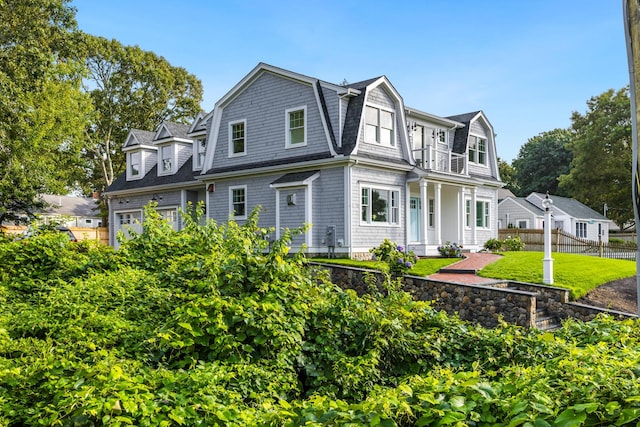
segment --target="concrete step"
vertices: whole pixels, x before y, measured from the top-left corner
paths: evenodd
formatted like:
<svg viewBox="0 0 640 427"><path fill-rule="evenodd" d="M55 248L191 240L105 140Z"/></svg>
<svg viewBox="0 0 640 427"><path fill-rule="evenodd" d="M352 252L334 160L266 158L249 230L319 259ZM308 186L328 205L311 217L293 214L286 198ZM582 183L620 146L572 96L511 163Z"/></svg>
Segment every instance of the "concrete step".
<svg viewBox="0 0 640 427"><path fill-rule="evenodd" d="M561 328L561 323L557 317L548 313L546 310L540 310L536 311L535 318L535 328L544 331L552 331Z"/></svg>

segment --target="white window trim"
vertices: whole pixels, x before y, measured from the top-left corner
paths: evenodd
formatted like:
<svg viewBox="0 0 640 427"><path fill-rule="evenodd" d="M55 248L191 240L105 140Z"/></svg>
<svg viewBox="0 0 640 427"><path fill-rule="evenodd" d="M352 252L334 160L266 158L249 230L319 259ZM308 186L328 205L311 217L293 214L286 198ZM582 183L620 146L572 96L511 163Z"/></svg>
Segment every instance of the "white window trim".
<svg viewBox="0 0 640 427"><path fill-rule="evenodd" d="M286 149L306 146L308 141L307 136L308 122L307 109L307 105L302 106L285 110L285 120L286 138L286 142L285 147ZM289 114L301 110L303 111L304 119L304 133L303 142L299 143L292 144L290 136L290 125Z"/></svg>
<svg viewBox="0 0 640 427"><path fill-rule="evenodd" d="M143 155L142 151L133 151L128 153L127 154L127 163L126 168L127 176L127 180L138 180L144 178L143 161ZM139 154L140 158L138 173L136 176L131 173L132 159L134 154Z"/></svg>
<svg viewBox="0 0 640 427"><path fill-rule="evenodd" d="M469 135L469 143L471 143L472 138L475 142L473 159L469 159L469 155L467 155L468 161L473 164L480 167L488 167L489 162L488 151L489 150L488 145L489 145L488 140L486 137L471 133ZM479 157L479 152L477 148L477 144L479 140L484 140L485 144L485 149L484 153L485 157L485 163L479 163L478 159Z"/></svg>
<svg viewBox="0 0 640 427"><path fill-rule="evenodd" d="M176 172L176 148L175 144L168 144L159 147L158 160L158 176L170 175ZM170 152L170 156L169 158L171 162L171 166L170 170L166 171L164 169L164 163L163 152L165 148L168 148Z"/></svg>
<svg viewBox="0 0 640 427"><path fill-rule="evenodd" d="M361 226L372 227L400 227L401 223L401 196L402 192L400 187L384 185L380 185L373 183L361 183L359 187L358 198L358 215ZM389 222L389 221L393 216L391 202L391 192L389 195L389 203L387 215L388 222L363 221L362 216L362 191L365 187L369 189L369 206L371 206L372 194L372 190L376 190L393 192L397 192L398 197L397 200L397 223ZM370 207L369 209L369 215L370 213Z"/></svg>
<svg viewBox="0 0 640 427"><path fill-rule="evenodd" d="M229 122L228 127L228 158L244 156L247 154L247 119L243 119ZM244 129L244 151L236 153L233 152L233 126L242 122Z"/></svg>
<svg viewBox="0 0 640 427"><path fill-rule="evenodd" d="M248 213L248 200L247 185L240 185L236 186L229 186L229 215L231 218L232 214L235 220L246 220ZM239 216L234 214L233 194L234 190L238 190L239 189L244 189L244 195L245 215Z"/></svg>
<svg viewBox="0 0 640 427"><path fill-rule="evenodd" d="M474 219L477 229L487 230L491 229L491 200L478 198L476 201L476 206ZM488 211L487 216L486 225L477 225L478 211L478 203L483 203L483 209L482 214L484 219L485 214L484 210L484 206L487 205L488 207Z"/></svg>
<svg viewBox="0 0 640 427"><path fill-rule="evenodd" d="M206 138L195 138L194 141L193 157L194 161L193 162L194 170L201 170L204 165L204 155L202 158L202 163L200 160L200 154L206 154L206 144L203 148L201 152L200 149L201 141L206 143Z"/></svg>
<svg viewBox="0 0 640 427"><path fill-rule="evenodd" d="M465 198L464 213L465 214L464 223L465 229L470 230L475 220L473 202L472 198ZM468 211L467 209L468 206Z"/></svg>
<svg viewBox="0 0 640 427"><path fill-rule="evenodd" d="M396 148L397 136L396 113L396 109L389 108L384 106L371 103L366 103L364 109L364 141L367 143L390 148ZM378 112L378 120L376 140L374 141L367 140L366 135L367 120L366 117L367 107L376 108L378 111L385 111L392 115L392 122L393 126L392 139L391 144L383 144L380 140L380 130L382 127L380 121L380 117Z"/></svg>

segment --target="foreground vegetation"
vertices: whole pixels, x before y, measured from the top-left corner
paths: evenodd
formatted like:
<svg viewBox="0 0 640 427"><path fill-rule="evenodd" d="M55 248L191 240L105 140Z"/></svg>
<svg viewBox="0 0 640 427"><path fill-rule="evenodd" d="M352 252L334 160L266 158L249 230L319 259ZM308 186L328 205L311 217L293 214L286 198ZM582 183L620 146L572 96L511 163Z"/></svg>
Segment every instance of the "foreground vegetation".
<svg viewBox="0 0 640 427"><path fill-rule="evenodd" d="M476 327L439 312L399 291L395 282L387 282L388 293L359 297L328 282L324 273L308 268L301 256L288 257L287 236L270 246L263 237L270 231L258 227L255 213L244 226L188 223L186 229L176 233L150 209L141 236L123 243L120 250L66 242L63 235L46 235L0 245L0 426L38 425L112 426L225 425L309 426L332 425L413 426L451 425L522 426L635 425L640 419L640 326L636 320L620 322L604 316L590 323L569 322L553 334L506 325L492 330Z"/></svg>

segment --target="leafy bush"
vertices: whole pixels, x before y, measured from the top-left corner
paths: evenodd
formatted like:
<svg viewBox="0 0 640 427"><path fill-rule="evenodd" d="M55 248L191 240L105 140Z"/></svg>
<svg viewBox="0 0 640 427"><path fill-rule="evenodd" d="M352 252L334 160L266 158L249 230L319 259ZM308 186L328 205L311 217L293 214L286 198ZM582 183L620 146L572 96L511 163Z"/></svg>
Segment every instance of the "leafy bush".
<svg viewBox="0 0 640 427"><path fill-rule="evenodd" d="M495 238L493 238L486 241L483 246L484 248L485 249L493 252L498 251L503 248L503 241L500 241L502 240Z"/></svg>
<svg viewBox="0 0 640 427"><path fill-rule="evenodd" d="M459 244L447 241L444 245L438 246L437 249L441 256L448 258L457 258L462 257L462 252L463 246Z"/></svg>
<svg viewBox="0 0 640 427"><path fill-rule="evenodd" d="M415 265L418 260L418 258L413 251L407 251L404 247L400 246L395 242L393 242L388 239L384 239L384 241L377 247L370 249L370 251L376 259L386 263L389 268L389 273L395 276L400 276L406 274Z"/></svg>
<svg viewBox="0 0 640 427"><path fill-rule="evenodd" d="M251 425L370 425L385 426L476 425L635 425L640 419L640 325L637 319L621 322L605 316L588 323L569 321L554 334L505 325L489 331L445 314L399 290L399 282L386 278L382 290L360 297L329 282L326 272L307 266L302 255L289 255L290 232L269 246L255 210L244 225L205 223L185 217L186 228L176 232L150 213L141 234L123 243L119 252L89 247L85 250L45 236L18 244L7 242L0 244L0 409L0 425L139 426L198 425L246 426Z"/></svg>
<svg viewBox="0 0 640 427"><path fill-rule="evenodd" d="M506 251L520 251L524 249L525 245L521 240L522 239L518 236L509 236L503 241L503 246Z"/></svg>

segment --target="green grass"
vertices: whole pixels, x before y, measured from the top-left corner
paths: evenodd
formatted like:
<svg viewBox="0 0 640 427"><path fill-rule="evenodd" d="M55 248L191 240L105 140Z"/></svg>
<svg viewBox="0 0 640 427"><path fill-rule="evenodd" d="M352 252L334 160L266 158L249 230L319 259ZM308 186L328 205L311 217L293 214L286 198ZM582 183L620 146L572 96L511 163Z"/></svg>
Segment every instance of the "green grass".
<svg viewBox="0 0 640 427"><path fill-rule="evenodd" d="M553 263L553 286L569 289L574 300L585 295L591 290L610 281L636 275L636 263L632 261L608 259L589 256L559 253L552 253ZM542 284L543 280L543 252L504 252L502 258L479 271L478 275L484 277Z"/></svg>
<svg viewBox="0 0 640 427"><path fill-rule="evenodd" d="M460 258L444 258L439 257L435 258L424 258L419 260L414 267L410 270L408 274L418 276L426 276L437 273L441 268L455 262L460 261ZM330 259L326 258L313 258L309 261L324 263L341 265L359 268L366 268L384 271L388 270L387 266L385 263L378 261L359 261L348 259L335 258Z"/></svg>

